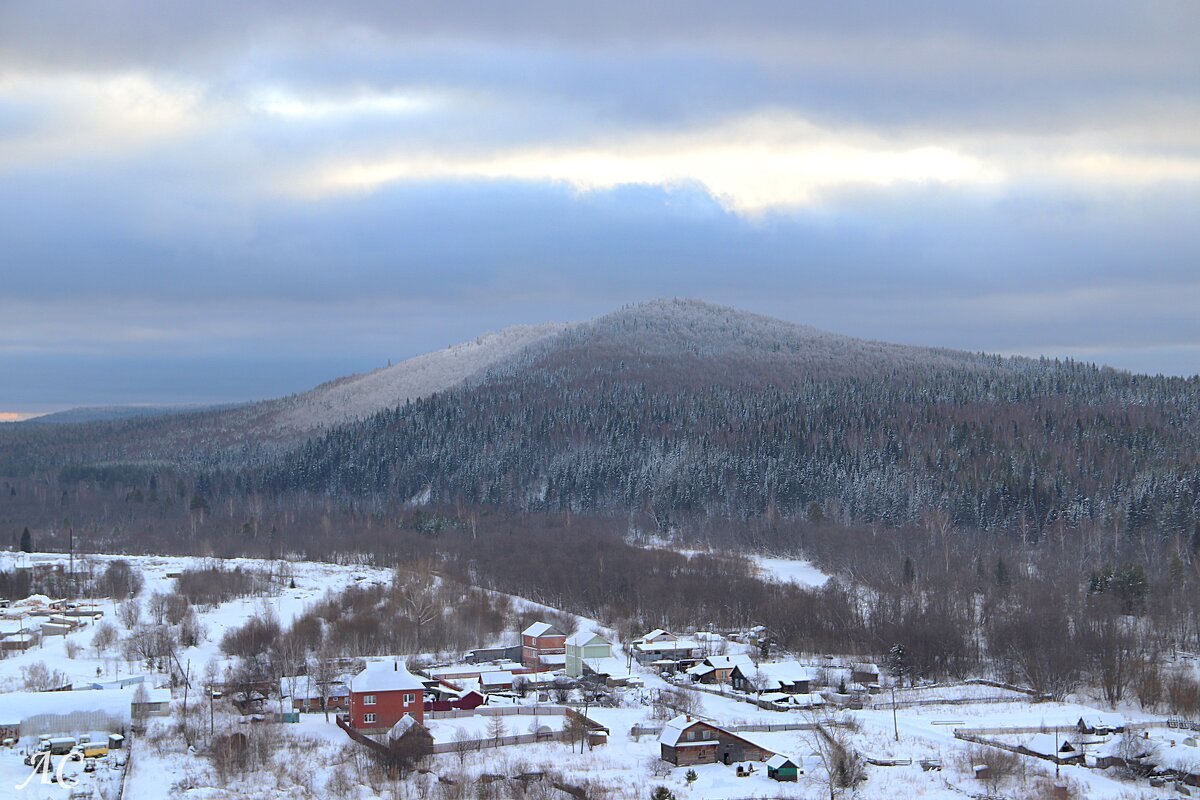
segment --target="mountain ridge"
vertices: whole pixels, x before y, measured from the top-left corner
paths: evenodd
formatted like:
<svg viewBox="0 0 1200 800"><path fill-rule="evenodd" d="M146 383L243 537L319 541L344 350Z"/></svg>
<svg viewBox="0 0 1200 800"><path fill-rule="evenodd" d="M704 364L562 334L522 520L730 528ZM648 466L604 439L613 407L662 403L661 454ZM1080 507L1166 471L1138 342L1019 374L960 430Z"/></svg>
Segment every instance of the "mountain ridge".
<svg viewBox="0 0 1200 800"><path fill-rule="evenodd" d="M674 299L631 305L582 323L516 329L380 370L325 383L310 392L230 410L77 426L46 426L22 440L0 434L0 467L30 471L91 464L169 465L196 477L198 492L304 493L355 502L360 498L405 502L414 497L437 504L465 503L524 510L614 514L648 513L665 529L694 517L818 516L848 523L913 524L936 512L960 526L981 529L1091 524L1109 529L1189 531L1200 522L1200 379L1143 376L1068 360L1017 358L861 340L701 301Z"/></svg>

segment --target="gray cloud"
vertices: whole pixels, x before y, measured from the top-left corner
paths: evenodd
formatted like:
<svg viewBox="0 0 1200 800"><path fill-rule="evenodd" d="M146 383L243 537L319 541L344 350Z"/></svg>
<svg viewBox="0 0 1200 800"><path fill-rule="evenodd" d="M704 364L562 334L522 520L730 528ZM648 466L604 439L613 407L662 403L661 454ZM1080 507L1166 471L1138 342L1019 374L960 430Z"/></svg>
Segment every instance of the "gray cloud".
<svg viewBox="0 0 1200 800"><path fill-rule="evenodd" d="M519 322L579 319L655 295L700 296L855 335L992 351L1070 354L1153 371L1200 373L1200 236L1194 223L1200 199L1200 15L1194 3L980 4L757 4L754 13L723 2L454 4L213 2L181 5L120 0L93 7L48 0L0 4L0 372L0 411L85 402L227 400L280 393ZM843 146L890 169L922 148L981 169L977 180L940 179L936 170L878 183L842 176L749 212L721 187L770 175L797 153ZM439 168L344 189L295 189L313 176L357 167L369 173L395 163ZM579 163L597 155L629 170L627 180L582 186ZM758 148L768 153L756 161L707 174L707 162ZM663 176L646 163L690 149L690 162ZM557 160L553 169L520 171L539 159Z"/></svg>

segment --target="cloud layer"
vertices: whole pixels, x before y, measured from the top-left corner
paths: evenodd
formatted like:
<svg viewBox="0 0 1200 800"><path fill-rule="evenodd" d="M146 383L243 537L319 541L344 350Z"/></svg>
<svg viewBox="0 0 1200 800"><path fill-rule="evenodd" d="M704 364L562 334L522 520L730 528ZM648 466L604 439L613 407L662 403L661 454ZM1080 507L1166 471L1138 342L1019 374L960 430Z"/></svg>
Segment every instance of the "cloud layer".
<svg viewBox="0 0 1200 800"><path fill-rule="evenodd" d="M755 4L753 14L723 3L584 4L208 3L116 2L95 6L50 2L6 2L0 11L0 370L21 380L0 382L0 413L96 402L179 402L272 395L513 323L578 318L658 295L701 296L856 335L990 351L1073 355L1151 372L1200 373L1200 55L1200 13L1194 3L1010 4L992 9L942 4ZM183 382L171 360L200 378ZM254 379L230 378L253 362Z"/></svg>

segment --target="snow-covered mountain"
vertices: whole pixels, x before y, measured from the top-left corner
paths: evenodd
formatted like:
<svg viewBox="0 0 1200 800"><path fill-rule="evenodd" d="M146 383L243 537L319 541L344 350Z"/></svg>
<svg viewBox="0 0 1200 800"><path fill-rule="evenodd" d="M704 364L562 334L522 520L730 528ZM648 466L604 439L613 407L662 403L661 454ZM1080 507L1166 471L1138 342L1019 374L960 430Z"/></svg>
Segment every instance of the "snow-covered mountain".
<svg viewBox="0 0 1200 800"><path fill-rule="evenodd" d="M273 436L288 438L367 417L383 409L395 407L471 380L499 365L508 363L529 347L553 338L571 326L551 323L537 326L515 326L373 371L335 379L304 393L256 404L242 412L257 419L261 430Z"/></svg>
<svg viewBox="0 0 1200 800"><path fill-rule="evenodd" d="M1154 524L1160 512L1181 508L1171 523L1189 532L1196 516L1171 487L1194 484L1200 465L1200 384L1184 379L1136 375L1079 363L995 356L862 340L695 300L659 300L626 307L584 323L510 329L369 373L342 378L290 397L226 409L119 421L0 430L0 471L26 472L78 464L107 470L132 463L143 471L173 464L191 475L221 471L256 489L468 501L534 509L572 509L610 513L650 508L664 521L681 515L834 514L848 520L907 524L934 510L952 514L961 526L1003 528L1025 518L1049 525L1059 518L1102 517L1114 508L1133 508L1133 526Z"/></svg>

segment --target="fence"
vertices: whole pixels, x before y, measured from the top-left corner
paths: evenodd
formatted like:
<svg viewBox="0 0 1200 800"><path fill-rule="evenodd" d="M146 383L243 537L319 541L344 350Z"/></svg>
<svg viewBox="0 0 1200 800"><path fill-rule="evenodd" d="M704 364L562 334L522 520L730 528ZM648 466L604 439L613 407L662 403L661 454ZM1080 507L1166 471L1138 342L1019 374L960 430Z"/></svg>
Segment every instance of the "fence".
<svg viewBox="0 0 1200 800"><path fill-rule="evenodd" d="M969 684L990 686L996 688L1001 688L1030 696L1039 701L1050 699L1050 695L1039 693L1033 689L1003 682L980 678L971 678L962 682L965 684Z"/></svg>
<svg viewBox="0 0 1200 800"><path fill-rule="evenodd" d="M20 729L22 736L35 736L60 733L69 734L93 730L124 731L127 722L119 716L100 711L78 711L66 714L38 714L26 717L21 722Z"/></svg>
<svg viewBox="0 0 1200 800"><path fill-rule="evenodd" d="M545 706L480 706L474 709L460 709L430 712L424 715L430 719L450 719L480 716L505 716L516 715L539 716L564 716L575 710L559 705L547 705Z"/></svg>
<svg viewBox="0 0 1200 800"><path fill-rule="evenodd" d="M128 737L124 740L125 752L125 762L115 800L124 800L126 789L130 774L133 768L133 737Z"/></svg>
<svg viewBox="0 0 1200 800"><path fill-rule="evenodd" d="M1174 729L1182 729L1194 731L1200 731L1200 722L1189 720L1182 718L1171 718L1167 720L1167 727Z"/></svg>
<svg viewBox="0 0 1200 800"><path fill-rule="evenodd" d="M957 728L953 731L957 737L960 733L969 735L980 736L1032 734L1041 733L1079 733L1078 724L1054 725L977 728ZM1126 730L1140 730L1158 727L1172 727L1168 721L1158 720L1150 720L1139 722L1127 722L1122 727Z"/></svg>
<svg viewBox="0 0 1200 800"><path fill-rule="evenodd" d="M804 722L796 722L792 723L767 723L726 725L720 726L725 730L733 733L758 732L801 731L815 730L820 726L816 723ZM645 735L656 735L661 734L665 726L661 725L646 725L638 724L631 727L630 732L630 737L639 737ZM836 726L840 725L836 720L825 724Z"/></svg>
<svg viewBox="0 0 1200 800"><path fill-rule="evenodd" d="M560 730L543 733L531 733L508 736L469 740L434 743L433 750L434 754L454 752L469 752L498 747L547 741L557 741L562 740L564 733Z"/></svg>
<svg viewBox="0 0 1200 800"><path fill-rule="evenodd" d="M430 719L451 719L478 716L519 716L579 718L590 732L610 733L608 728L572 709L560 706L534 707L513 707L481 707L471 710L456 710L431 713L427 715ZM440 742L433 743L433 753L468 752L503 746L561 740L570 733L560 728L508 736ZM386 745L352 728L342 717L338 716L335 721L353 740L384 756L389 753Z"/></svg>
<svg viewBox="0 0 1200 800"><path fill-rule="evenodd" d="M750 704L762 709L783 713L799 710L803 710L803 707L782 708L771 701L763 700L759 698L721 688L714 688L708 685L697 683L680 685L680 688L703 692ZM849 702L858 702L853 700Z"/></svg>
<svg viewBox="0 0 1200 800"><path fill-rule="evenodd" d="M911 700L897 700L894 705L898 709L945 705L951 706L955 705L998 704L1020 702L1029 702L1021 698L1008 697L951 698L945 699L935 698ZM872 705L872 708L886 710L892 708L894 703L884 695L880 695Z"/></svg>
<svg viewBox="0 0 1200 800"><path fill-rule="evenodd" d="M804 731L815 730L819 727L816 723L800 722L795 723L778 723L746 724L726 726L726 730L733 732L762 732L795 731L799 730ZM837 722L831 722L831 724L836 726Z"/></svg>

